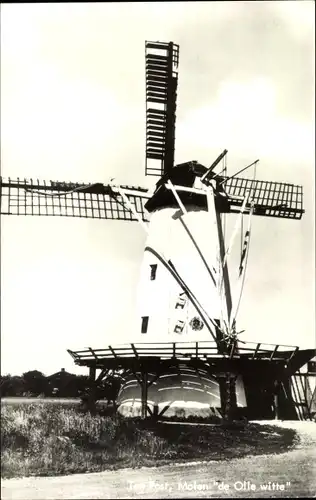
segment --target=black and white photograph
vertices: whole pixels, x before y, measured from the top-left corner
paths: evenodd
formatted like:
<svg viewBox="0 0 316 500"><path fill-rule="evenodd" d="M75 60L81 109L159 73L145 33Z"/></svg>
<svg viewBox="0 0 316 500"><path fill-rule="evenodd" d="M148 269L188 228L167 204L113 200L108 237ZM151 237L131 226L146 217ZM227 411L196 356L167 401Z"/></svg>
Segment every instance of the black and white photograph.
<svg viewBox="0 0 316 500"><path fill-rule="evenodd" d="M1 494L2 500L193 498L314 498L316 494L316 346L315 323L315 2L311 0L232 1L20 3L1 4L1 175L0 180L1 244Z"/></svg>

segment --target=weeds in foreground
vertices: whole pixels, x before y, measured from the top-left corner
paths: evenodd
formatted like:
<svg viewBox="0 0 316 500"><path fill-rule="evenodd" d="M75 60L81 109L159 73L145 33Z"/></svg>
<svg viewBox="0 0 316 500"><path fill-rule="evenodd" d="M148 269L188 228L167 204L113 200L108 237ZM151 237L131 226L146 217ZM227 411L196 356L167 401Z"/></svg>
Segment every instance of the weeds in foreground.
<svg viewBox="0 0 316 500"><path fill-rule="evenodd" d="M3 405L1 409L1 447L2 451L1 472L2 477L17 477L35 475L53 475L100 471L112 468L147 466L168 463L172 460L197 459L222 459L251 454L278 452L291 446L295 433L287 429L280 430L278 435L267 426L267 434L262 434L263 426L248 425L243 429L229 429L222 427L202 427L197 425L191 426L146 422L138 420L126 419L118 415L110 416L93 415L81 412L75 407L43 404Z"/></svg>
<svg viewBox="0 0 316 500"><path fill-rule="evenodd" d="M153 431L138 428L136 422L125 420L118 415L110 417L81 412L76 408L72 408L54 405L47 405L43 404L14 406L4 405L1 409L1 440L2 458L1 471L3 477L9 477L25 475L51 475L100 470L108 465L122 464L127 465L136 465L141 457L159 458L163 454L168 456L167 449L168 442L161 437L155 436Z"/></svg>

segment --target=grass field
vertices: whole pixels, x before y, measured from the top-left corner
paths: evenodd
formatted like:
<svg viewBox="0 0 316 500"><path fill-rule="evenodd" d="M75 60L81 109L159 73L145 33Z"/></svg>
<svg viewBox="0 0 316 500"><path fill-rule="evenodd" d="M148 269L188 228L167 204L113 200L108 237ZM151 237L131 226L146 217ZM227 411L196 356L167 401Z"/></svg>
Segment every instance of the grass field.
<svg viewBox="0 0 316 500"><path fill-rule="evenodd" d="M1 399L1 405L19 405L42 404L54 404L66 406L71 406L79 404L81 402L80 398L52 398L48 397L44 398L40 397L6 397Z"/></svg>
<svg viewBox="0 0 316 500"><path fill-rule="evenodd" d="M275 453L284 451L292 447L295 431L288 429L281 429L276 432L274 427L251 424L239 428L219 426L187 426L180 423L172 425L134 419L125 419L119 415L111 416L93 415L79 411L76 401L72 406L69 401L65 403L43 403L3 404L1 408L1 445L2 451L1 472L2 478L22 477L34 475L42 476L102 471L124 467L155 466L177 461L204 459L220 460L264 453Z"/></svg>

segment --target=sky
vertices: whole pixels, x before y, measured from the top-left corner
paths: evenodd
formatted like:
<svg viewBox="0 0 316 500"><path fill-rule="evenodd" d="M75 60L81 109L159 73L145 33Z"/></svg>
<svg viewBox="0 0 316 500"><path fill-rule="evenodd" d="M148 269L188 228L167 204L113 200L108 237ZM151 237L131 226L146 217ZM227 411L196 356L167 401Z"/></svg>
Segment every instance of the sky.
<svg viewBox="0 0 316 500"><path fill-rule="evenodd" d="M1 176L79 182L105 182L114 177L117 183L148 186L151 180L144 176L145 124L145 40L173 41L180 45L179 82L176 133L176 163L193 160L209 166L224 148L228 149L227 167L230 175L258 158L257 178L303 185L305 213L301 221L256 217L252 224L252 236L246 282L238 323L248 340L315 347L315 266L314 262L315 166L315 95L314 2L307 1L202 2L7 4L1 5ZM135 292L145 244L145 234L137 222L1 216L1 372L18 374L34 368L50 374L63 367L74 373L85 373L74 364L66 349L102 348L112 343L133 342L137 328Z"/></svg>

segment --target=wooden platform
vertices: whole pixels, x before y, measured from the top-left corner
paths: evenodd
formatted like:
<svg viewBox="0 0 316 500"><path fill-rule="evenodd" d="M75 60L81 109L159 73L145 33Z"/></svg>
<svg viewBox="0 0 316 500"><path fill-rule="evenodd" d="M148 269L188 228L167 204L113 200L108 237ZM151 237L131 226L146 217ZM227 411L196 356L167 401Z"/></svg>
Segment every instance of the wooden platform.
<svg viewBox="0 0 316 500"><path fill-rule="evenodd" d="M148 414L156 418L160 417L164 410L159 414L157 408L152 412L148 405L148 388L159 379L162 374L167 373L176 366L185 365L196 370L205 370L209 375L214 376L219 382L221 394L221 406L226 416L236 404L235 399L235 386L237 377L241 374L248 389L254 407L260 403L260 384L266 387L271 394L277 394L286 393L286 399L291 399L289 394L290 390L290 380L295 373L315 355L315 350L299 350L299 346L275 345L263 343L240 342L231 344L224 352L220 353L218 344L211 341L196 342L135 343L112 345L102 349L94 349L90 347L84 350L76 351L68 350L77 366L88 366L91 390L89 398L91 409L95 401L94 392L99 382L109 374L110 370L120 370L126 374L132 373L139 384L141 391L142 418L146 418ZM278 414L280 396L275 396L275 402L276 414ZM96 370L101 371L96 379Z"/></svg>
<svg viewBox="0 0 316 500"><path fill-rule="evenodd" d="M93 349L90 347L85 350L76 351L68 350L68 352L73 358L76 364L80 366L94 366L101 369L106 365L110 366L119 365L126 366L126 361L133 359L136 360L154 359L163 361L176 359L183 361L194 359L199 359L203 361L211 360L214 362L224 360L253 360L278 361L289 363L296 355L299 350L297 346L276 345L261 343L242 342L235 343L231 346L226 354L219 353L217 344L212 341L204 341L200 342L176 342L154 343L137 343L110 345L106 348L100 349Z"/></svg>

